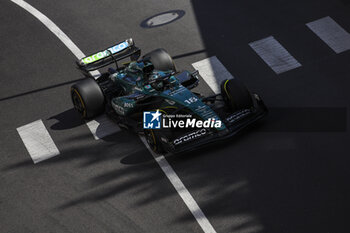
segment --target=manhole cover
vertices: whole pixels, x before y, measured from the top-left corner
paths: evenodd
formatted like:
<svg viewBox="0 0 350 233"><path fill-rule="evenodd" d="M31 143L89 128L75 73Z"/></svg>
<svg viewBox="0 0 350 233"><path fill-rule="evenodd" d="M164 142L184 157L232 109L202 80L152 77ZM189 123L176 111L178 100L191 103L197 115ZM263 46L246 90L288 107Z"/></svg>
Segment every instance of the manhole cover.
<svg viewBox="0 0 350 233"><path fill-rule="evenodd" d="M185 15L185 11L181 10L171 10L173 11L169 11L157 14L146 19L141 23L141 27L146 28L151 28L161 26L175 21L179 19Z"/></svg>

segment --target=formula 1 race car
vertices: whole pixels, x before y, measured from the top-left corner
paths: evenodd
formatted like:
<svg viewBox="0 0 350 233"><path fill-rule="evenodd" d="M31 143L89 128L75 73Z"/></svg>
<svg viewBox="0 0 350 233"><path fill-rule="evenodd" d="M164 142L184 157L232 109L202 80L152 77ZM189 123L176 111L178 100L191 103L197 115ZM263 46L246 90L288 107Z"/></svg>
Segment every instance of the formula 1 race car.
<svg viewBox="0 0 350 233"><path fill-rule="evenodd" d="M71 96L74 107L84 119L89 119L105 113L122 128L129 129L144 135L150 147L154 152L158 153L187 151L208 143L229 138L267 114L267 109L258 94L251 94L243 84L236 79L224 80L221 85L221 93L209 96L203 96L190 90L199 84L199 71L190 72L188 71L178 72L170 55L163 49L157 49L145 55L140 59L141 50L136 47L132 39L128 39L113 46L81 59L76 64L87 78L78 82L71 87ZM110 68L99 76L95 78L90 72L106 66L115 63L116 68ZM145 123L146 114L152 114L150 121ZM127 63L117 64L123 59L128 59ZM163 117L163 128L159 123ZM152 124L158 121L158 125Z"/></svg>

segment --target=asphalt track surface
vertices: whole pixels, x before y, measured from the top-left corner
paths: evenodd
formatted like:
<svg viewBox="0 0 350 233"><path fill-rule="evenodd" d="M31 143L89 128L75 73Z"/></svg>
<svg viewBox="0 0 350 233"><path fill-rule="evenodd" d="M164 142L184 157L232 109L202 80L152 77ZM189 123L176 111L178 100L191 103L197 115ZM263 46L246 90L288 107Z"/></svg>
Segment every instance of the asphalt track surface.
<svg viewBox="0 0 350 233"><path fill-rule="evenodd" d="M350 33L350 1L310 1L224 1L220 3L213 1L121 1L101 0L49 1L29 0L30 4L48 17L63 30L86 55L131 36L144 52L160 47L166 48L174 57L178 68L193 70L192 63L215 55L234 76L244 81L251 90L260 94L270 109L270 115L258 125L235 139L190 153L166 157L169 162L217 232L349 232L348 220L349 202L349 122L350 50L337 54L306 27L306 23L328 16L332 17L340 26ZM0 4L0 65L2 73L0 81L0 232L202 232L201 228L151 155L136 135L123 131L96 141L87 127L73 109L68 93L71 85L83 76L74 67L75 57L40 21L10 1L2 0ZM60 155L38 164L33 163L16 129L41 118L60 151ZM272 35L303 65L299 68L277 75L247 44ZM186 14L180 19L164 26L146 29L139 26L143 20L158 13L181 9ZM204 81L197 90L206 93L212 92Z"/></svg>

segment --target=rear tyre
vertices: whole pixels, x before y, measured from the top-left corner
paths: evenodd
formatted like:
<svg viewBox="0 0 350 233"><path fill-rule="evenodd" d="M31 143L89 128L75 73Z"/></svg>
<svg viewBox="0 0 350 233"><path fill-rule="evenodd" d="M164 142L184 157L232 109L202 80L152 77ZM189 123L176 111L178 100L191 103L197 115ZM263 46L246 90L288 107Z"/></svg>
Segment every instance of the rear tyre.
<svg viewBox="0 0 350 233"><path fill-rule="evenodd" d="M143 56L143 60L147 61L147 60L151 62L156 70L164 71L168 71L171 70L175 72L176 70L175 64L172 58L169 54L165 49L160 48L150 52Z"/></svg>
<svg viewBox="0 0 350 233"><path fill-rule="evenodd" d="M243 109L249 109L253 107L254 105L253 99L251 94L244 84L239 81L239 80L235 79L231 79L229 80L224 80L221 85L221 92L225 102L233 111L235 111Z"/></svg>
<svg viewBox="0 0 350 233"><path fill-rule="evenodd" d="M144 129L144 134L148 144L152 150L156 153L164 153L165 151L161 141L159 133L158 134L157 130L148 129Z"/></svg>
<svg viewBox="0 0 350 233"><path fill-rule="evenodd" d="M84 119L88 119L96 116L102 113L104 109L104 96L99 86L95 80L89 78L81 81L75 84L71 88L71 96L74 107L81 115Z"/></svg>

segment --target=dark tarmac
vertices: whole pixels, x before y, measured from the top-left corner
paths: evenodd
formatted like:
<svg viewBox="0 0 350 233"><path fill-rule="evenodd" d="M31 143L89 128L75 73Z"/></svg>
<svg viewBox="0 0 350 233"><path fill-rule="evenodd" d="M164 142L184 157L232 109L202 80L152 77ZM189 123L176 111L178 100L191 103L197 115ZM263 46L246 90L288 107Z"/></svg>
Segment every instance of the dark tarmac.
<svg viewBox="0 0 350 233"><path fill-rule="evenodd" d="M131 36L144 53L163 46L174 57L178 68L193 70L192 63L215 55L230 72L263 98L271 113L267 118L243 134L227 142L213 145L194 152L166 157L169 162L217 232L320 233L349 233L350 228L347 224L350 207L350 162L350 135L348 130L350 101L350 50L337 54L304 24L329 16L350 33L350 2L346 0L244 1L211 1L205 0L151 1L74 0L70 1L28 0L27 2L51 19L87 55ZM96 141L88 128L72 108L69 92L70 85L83 77L75 67L75 56L41 22L9 0L2 0L0 4L0 67L2 71L0 82L0 216L1 232L174 232L203 232L193 216L169 181L137 135L123 131ZM46 161L34 165L16 129L38 119L42 120L61 154ZM303 66L278 75L253 51L248 43L273 35ZM169 10L181 10L186 13L179 19L168 24L152 28L140 27L143 20ZM209 86L202 80L196 91L211 93Z"/></svg>

